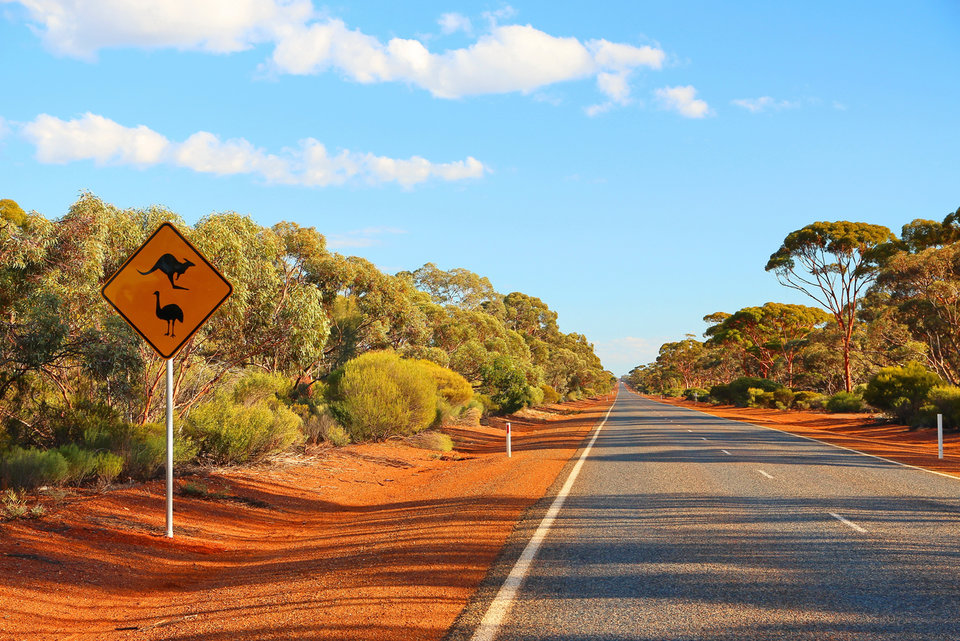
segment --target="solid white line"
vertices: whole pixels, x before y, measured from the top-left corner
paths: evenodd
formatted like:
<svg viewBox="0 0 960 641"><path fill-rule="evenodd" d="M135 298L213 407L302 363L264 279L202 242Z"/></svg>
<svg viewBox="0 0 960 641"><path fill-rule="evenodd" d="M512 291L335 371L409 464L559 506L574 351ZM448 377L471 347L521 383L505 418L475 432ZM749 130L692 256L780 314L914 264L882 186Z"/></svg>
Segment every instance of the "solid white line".
<svg viewBox="0 0 960 641"><path fill-rule="evenodd" d="M719 450L727 455L731 455L730 452L724 449Z"/></svg>
<svg viewBox="0 0 960 641"><path fill-rule="evenodd" d="M492 641L510 610L520 587L529 570L542 542L552 526L600 432L616 403L616 398L602 421L595 429L593 436L576 463L534 534L491 603L475 633L471 636L471 641Z"/></svg>
<svg viewBox="0 0 960 641"><path fill-rule="evenodd" d="M839 515L831 512L830 515L844 524L857 531L863 533L867 533L867 530L861 527Z"/></svg>
<svg viewBox="0 0 960 641"><path fill-rule="evenodd" d="M770 479L773 479L774 477L763 470L759 469L755 470L762 475Z"/></svg>

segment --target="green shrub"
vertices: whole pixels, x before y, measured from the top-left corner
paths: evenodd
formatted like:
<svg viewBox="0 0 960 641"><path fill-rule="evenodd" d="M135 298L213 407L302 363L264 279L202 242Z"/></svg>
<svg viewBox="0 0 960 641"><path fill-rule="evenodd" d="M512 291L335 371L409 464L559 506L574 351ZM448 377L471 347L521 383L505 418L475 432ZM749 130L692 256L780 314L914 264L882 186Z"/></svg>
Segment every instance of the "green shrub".
<svg viewBox="0 0 960 641"><path fill-rule="evenodd" d="M789 409L793 404L795 396L794 392L788 388L784 387L780 387L772 391L774 408L782 410Z"/></svg>
<svg viewBox="0 0 960 641"><path fill-rule="evenodd" d="M757 408L773 408L775 403L774 392L772 391L767 391L761 388L748 388L747 393L748 395L747 406Z"/></svg>
<svg viewBox="0 0 960 641"><path fill-rule="evenodd" d="M803 410L809 410L824 409L826 402L826 396L820 393L811 391L798 391L794 393L793 405L798 409Z"/></svg>
<svg viewBox="0 0 960 641"><path fill-rule="evenodd" d="M927 395L927 400L930 406L930 411L934 414L939 413L943 415L944 427L955 429L960 428L960 387L944 385L931 388Z"/></svg>
<svg viewBox="0 0 960 641"><path fill-rule="evenodd" d="M84 434L83 442L86 449L110 451L121 459L121 472L132 478L144 480L151 478L166 464L166 428L164 424L151 423L140 426L133 425L105 426L89 429ZM190 437L182 433L175 433L174 444L174 463L179 464L193 460L197 453L197 446ZM117 463L104 463L106 467L97 474L100 482L108 482L110 466Z"/></svg>
<svg viewBox="0 0 960 641"><path fill-rule="evenodd" d="M864 394L864 399L873 406L893 415L902 422L912 423L927 399L928 392L934 387L945 384L938 375L927 370L920 363L912 362L903 367L892 367L882 368L868 381Z"/></svg>
<svg viewBox="0 0 960 641"><path fill-rule="evenodd" d="M323 440L336 447L342 447L350 443L350 435L344 428L331 418L329 424L324 427L322 432Z"/></svg>
<svg viewBox="0 0 960 641"><path fill-rule="evenodd" d="M692 401L707 402L709 399L710 391L703 388L689 388L684 390L682 395L687 400Z"/></svg>
<svg viewBox="0 0 960 641"><path fill-rule="evenodd" d="M679 387L670 387L663 390L662 394L664 397L675 398L680 398L683 394L683 389Z"/></svg>
<svg viewBox="0 0 960 641"><path fill-rule="evenodd" d="M30 489L43 485L56 485L65 481L69 475L69 464L59 452L55 450L44 451L33 448L12 447L0 456L0 480L6 487L25 489Z"/></svg>
<svg viewBox="0 0 960 641"><path fill-rule="evenodd" d="M727 384L714 385L710 390L710 396L723 404L732 404L741 407L747 407L753 399L754 403L758 397L758 393L751 394L750 389L760 390L762 392L771 392L784 386L771 380L754 377L741 377Z"/></svg>
<svg viewBox="0 0 960 641"><path fill-rule="evenodd" d="M252 370L245 373L233 386L233 399L235 403L249 407L284 396L293 387L283 375L269 373L258 370Z"/></svg>
<svg viewBox="0 0 960 641"><path fill-rule="evenodd" d="M526 374L522 366L507 355L500 354L481 367L481 377L485 388L491 390L491 398L498 411L505 413L514 412L530 404L530 387L527 383Z"/></svg>
<svg viewBox="0 0 960 641"><path fill-rule="evenodd" d="M335 400L332 407L355 441L380 440L396 435L409 435L424 430L436 420L437 396L435 380L424 374L424 368L414 361L404 360L394 353L385 351L369 352L349 361L332 378L335 382Z"/></svg>
<svg viewBox="0 0 960 641"><path fill-rule="evenodd" d="M476 394L473 400L480 404L482 415L487 416L500 410L499 405L497 405L489 395L483 394Z"/></svg>
<svg viewBox="0 0 960 641"><path fill-rule="evenodd" d="M197 444L200 457L219 464L242 463L257 460L269 454L287 449L304 438L301 429L302 419L276 399L260 400L251 405L239 405L221 394L209 402L195 407L185 421L185 432Z"/></svg>
<svg viewBox="0 0 960 641"><path fill-rule="evenodd" d="M89 480L95 480L103 484L110 483L121 473L124 461L122 457L110 452L94 451L82 448L76 444L68 444L56 449L68 464L68 472L64 482L79 484Z"/></svg>
<svg viewBox="0 0 960 641"><path fill-rule="evenodd" d="M430 430L417 434L410 438L407 442L414 447L436 451L447 452L453 450L453 441L448 435Z"/></svg>
<svg viewBox="0 0 960 641"><path fill-rule="evenodd" d="M851 392L838 392L829 398L826 403L826 410L833 413L851 413L862 412L864 408L863 398L856 394Z"/></svg>
<svg viewBox="0 0 960 641"><path fill-rule="evenodd" d="M568 391L564 397L566 401L578 401L582 399L582 392L578 389L574 389Z"/></svg>
<svg viewBox="0 0 960 641"><path fill-rule="evenodd" d="M560 395L555 388L544 383L540 388L543 394L542 402L545 404L553 404L558 403L560 399Z"/></svg>
<svg viewBox="0 0 960 641"><path fill-rule="evenodd" d="M429 360L420 360L411 361L418 365L424 373L432 378L436 385L436 394L452 407L461 406L469 402L473 397L473 389L469 382L460 374Z"/></svg>

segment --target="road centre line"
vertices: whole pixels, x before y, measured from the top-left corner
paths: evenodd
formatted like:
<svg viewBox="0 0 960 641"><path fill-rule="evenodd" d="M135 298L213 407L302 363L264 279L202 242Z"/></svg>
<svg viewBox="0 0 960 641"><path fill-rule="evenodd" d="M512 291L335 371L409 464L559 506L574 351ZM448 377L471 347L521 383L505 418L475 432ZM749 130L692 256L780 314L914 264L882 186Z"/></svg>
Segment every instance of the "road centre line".
<svg viewBox="0 0 960 641"><path fill-rule="evenodd" d="M698 410L683 408L691 412L695 412L725 421L749 425L756 427L807 440L831 447L844 450L852 453L877 459L896 465L929 473L954 480L960 480L959 476L905 463L829 442L815 438L798 434L768 426L762 425L744 420L737 420L720 417Z"/></svg>
<svg viewBox="0 0 960 641"><path fill-rule="evenodd" d="M517 593L531 566L542 543L559 513L585 461L616 403L616 398L601 422L595 429L592 438L580 456L537 529L529 541L485 613L478 627L472 636L470 641L492 641L513 605Z"/></svg>
<svg viewBox="0 0 960 641"><path fill-rule="evenodd" d="M724 449L719 450L727 455L731 455L732 454L728 451Z"/></svg>
<svg viewBox="0 0 960 641"><path fill-rule="evenodd" d="M701 440L706 441L708 441L708 439L704 437L701 437Z"/></svg>
<svg viewBox="0 0 960 641"><path fill-rule="evenodd" d="M759 469L756 470L756 471L769 479L774 479L774 477L768 473L763 470Z"/></svg>
<svg viewBox="0 0 960 641"><path fill-rule="evenodd" d="M867 530L848 520L838 514L830 512L829 514L833 517L838 520L842 523L857 531L861 533L867 533Z"/></svg>

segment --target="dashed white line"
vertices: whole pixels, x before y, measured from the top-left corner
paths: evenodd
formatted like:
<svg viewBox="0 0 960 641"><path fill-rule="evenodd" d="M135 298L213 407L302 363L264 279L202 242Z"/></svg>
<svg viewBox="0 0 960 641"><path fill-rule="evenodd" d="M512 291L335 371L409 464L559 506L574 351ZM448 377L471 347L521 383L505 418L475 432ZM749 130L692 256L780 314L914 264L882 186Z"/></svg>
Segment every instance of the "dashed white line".
<svg viewBox="0 0 960 641"><path fill-rule="evenodd" d="M765 477L769 479L773 479L774 477L768 473L763 470L759 469L755 470Z"/></svg>
<svg viewBox="0 0 960 641"><path fill-rule="evenodd" d="M701 437L701 440L705 441L709 440L707 438L703 437Z"/></svg>
<svg viewBox="0 0 960 641"><path fill-rule="evenodd" d="M830 515L831 516L840 521L840 522L861 533L867 533L867 530L837 514L831 512Z"/></svg>
<svg viewBox="0 0 960 641"><path fill-rule="evenodd" d="M727 455L731 455L730 452L724 449L721 449L720 451Z"/></svg>

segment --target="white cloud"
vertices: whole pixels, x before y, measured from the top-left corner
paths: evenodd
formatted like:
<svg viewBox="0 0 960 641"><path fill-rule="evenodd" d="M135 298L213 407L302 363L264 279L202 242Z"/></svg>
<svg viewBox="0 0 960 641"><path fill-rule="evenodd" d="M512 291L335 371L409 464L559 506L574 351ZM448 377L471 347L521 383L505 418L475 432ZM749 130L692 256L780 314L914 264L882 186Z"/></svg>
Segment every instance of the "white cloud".
<svg viewBox="0 0 960 641"><path fill-rule="evenodd" d="M354 179L372 184L395 183L408 188L430 179L454 181L481 177L490 170L473 157L449 163L435 163L416 155L404 160L345 150L330 156L323 144L312 138L301 140L297 149L285 149L279 154L269 153L240 138L223 141L212 133L199 131L179 144L144 126L126 127L102 116L88 113L77 119L66 121L44 113L22 127L21 134L37 148L37 160L48 163L64 163L81 160L92 160L98 164L149 166L163 164L186 168L197 172L224 175L248 174L258 176L268 183L307 186L341 185Z"/></svg>
<svg viewBox="0 0 960 641"><path fill-rule="evenodd" d="M57 53L87 59L93 58L98 49L113 47L169 48L207 51L214 53L229 53L247 49L256 44L275 40L292 27L310 19L315 14L311 0L138 0L134 2L127 0L19 0L27 9L32 20L38 24L46 47Z"/></svg>
<svg viewBox="0 0 960 641"><path fill-rule="evenodd" d="M91 60L99 49L113 47L172 48L226 54L262 44L274 46L267 65L276 73L306 75L334 71L359 83L402 82L421 88L440 98L455 98L483 94L517 92L529 93L551 84L597 76L601 91L624 93L626 86L613 88L611 78L625 86L629 72L640 68L661 69L666 53L655 47L551 35L530 25L500 24L517 13L509 6L482 15L490 25L470 46L433 53L421 40L394 38L386 42L347 26L341 19L320 17L310 0L64 0L19 0L27 9L47 47L62 54ZM463 31L470 33L473 26L468 17L453 12L444 14L438 22L444 32ZM606 93L615 104L624 104Z"/></svg>
<svg viewBox="0 0 960 641"><path fill-rule="evenodd" d="M358 30L350 30L341 20L330 20L293 32L278 43L271 59L275 69L284 73L313 74L333 69L358 82L405 82L428 90L436 97L457 98L472 95L518 91L526 93L554 83L582 78L604 72L607 66L598 62L590 48L592 41L585 44L573 37L556 37L526 25L497 26L468 47L451 50L438 54L430 52L420 41L394 38L385 45ZM633 58L604 56L615 63L614 70L621 71L625 62L655 67L662 58L644 53ZM604 47L592 47L598 51L607 51Z"/></svg>
<svg viewBox="0 0 960 641"><path fill-rule="evenodd" d="M170 142L163 136L142 125L135 127L125 127L102 116L86 113L81 118L67 121L42 113L37 118L23 126L22 132L25 138L36 146L38 161L59 164L90 158L98 164L131 164L143 166L159 163L171 146Z"/></svg>
<svg viewBox="0 0 960 641"><path fill-rule="evenodd" d="M762 96L758 98L738 99L732 100L731 103L747 110L752 113L759 113L768 110L778 110L798 107L799 103L786 100L777 100L769 96Z"/></svg>
<svg viewBox="0 0 960 641"><path fill-rule="evenodd" d="M470 19L458 13L444 13L438 21L442 31L445 34L450 34L461 31L467 34L472 33L472 24Z"/></svg>
<svg viewBox="0 0 960 641"><path fill-rule="evenodd" d="M0 115L0 140L2 140L5 136L9 134L11 130L9 125L8 125L6 120Z"/></svg>
<svg viewBox="0 0 960 641"><path fill-rule="evenodd" d="M712 113L707 103L700 99L695 98L697 90L691 85L686 86L668 87L655 90L654 94L658 100L662 108L675 111L688 118L704 118Z"/></svg>

